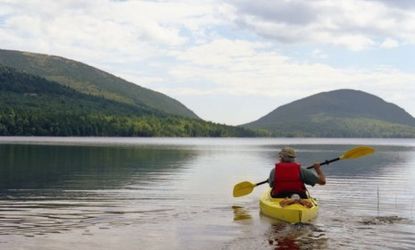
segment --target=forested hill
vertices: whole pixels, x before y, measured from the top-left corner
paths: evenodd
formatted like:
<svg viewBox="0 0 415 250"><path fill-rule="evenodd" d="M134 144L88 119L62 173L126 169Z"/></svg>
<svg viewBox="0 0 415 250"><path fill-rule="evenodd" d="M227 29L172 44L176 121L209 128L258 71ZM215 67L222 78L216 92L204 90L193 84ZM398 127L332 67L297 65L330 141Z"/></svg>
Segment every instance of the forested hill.
<svg viewBox="0 0 415 250"><path fill-rule="evenodd" d="M144 105L161 111L166 113L198 119L197 115L190 110L178 101L163 94L137 85L126 81L120 78L95 68L79 62L59 57L33 53L0 49L0 65L11 67L26 73L39 76L74 89L82 93L90 95L99 96L111 100L139 107Z"/></svg>
<svg viewBox="0 0 415 250"><path fill-rule="evenodd" d="M238 137L260 135L249 129L227 126L203 121L198 119L169 114L145 105L118 102L97 96L81 93L73 89L43 78L18 71L12 68L0 66L0 136L139 136L229 136Z"/></svg>
<svg viewBox="0 0 415 250"><path fill-rule="evenodd" d="M265 129L271 132L276 136L299 136L322 137L415 137L415 118L401 108L394 104L389 103L374 95L361 91L346 89L332 91L316 94L293 102L279 107L263 117L253 122L243 125L248 128Z"/></svg>

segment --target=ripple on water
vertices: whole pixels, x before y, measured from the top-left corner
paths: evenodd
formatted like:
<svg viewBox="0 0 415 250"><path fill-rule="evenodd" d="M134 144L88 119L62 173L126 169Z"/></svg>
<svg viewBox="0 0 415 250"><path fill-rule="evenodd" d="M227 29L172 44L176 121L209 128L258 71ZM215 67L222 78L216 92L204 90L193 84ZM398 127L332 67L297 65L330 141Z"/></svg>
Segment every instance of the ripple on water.
<svg viewBox="0 0 415 250"><path fill-rule="evenodd" d="M354 161L343 161L325 168L328 181L327 186L311 188L311 193L320 200L320 216L311 224L292 225L283 223L276 224L259 216L258 199L259 187L249 196L236 200L229 196L233 183L238 181L235 175L248 180L266 177L269 171L268 167L259 167L275 161L275 149L283 143L294 143L306 163L331 155L338 155L347 148L341 140L335 139L336 143L325 146L312 144L302 145L304 138L298 141L273 139L264 146L262 141L252 147L247 144L242 148L238 147L240 140L231 146L217 147L218 143L211 147L200 147L194 153L192 143L184 150L173 146L166 148L155 147L130 149L77 147L61 147L52 154L50 150L55 147L7 149L0 159L6 159L7 164L0 164L7 182L13 184L0 195L0 236L0 241L10 243L1 245L2 249L22 249L21 245L28 246L39 244L51 246L55 243L64 249L72 249L74 243L85 249L134 249L139 246L145 249L292 249L412 249L415 244L414 210L415 197L411 191L415 175L414 169L415 153L414 148L380 148L372 158L365 158ZM36 173L56 173L46 180ZM16 186L15 177L24 179L21 186ZM18 164L29 168L16 168ZM355 139L345 144L357 143Z"/></svg>
<svg viewBox="0 0 415 250"><path fill-rule="evenodd" d="M362 221L360 221L361 224L366 225L376 225L391 224L400 223L409 222L409 220L405 218L402 218L398 216L377 216L373 217L363 218Z"/></svg>
<svg viewBox="0 0 415 250"><path fill-rule="evenodd" d="M144 200L139 197L134 199L128 199L128 192L121 195L115 196L109 192L105 194L96 194L100 192L88 191L78 191L77 194L71 193L70 197L67 197L68 192L57 194L43 196L27 195L27 190L13 190L13 195L3 196L0 202L0 235L21 235L27 237L33 237L33 235L42 235L60 233L70 230L77 229L85 229L92 226L96 226L100 229L107 229L117 226L121 226L139 224L151 217L156 218L168 218L175 209L170 206L165 206L162 208L156 204L146 203L151 205L143 206L126 206L126 201L131 202L141 202ZM158 201L165 203L167 199ZM31 193L36 192L31 189ZM169 200L176 200L172 198Z"/></svg>

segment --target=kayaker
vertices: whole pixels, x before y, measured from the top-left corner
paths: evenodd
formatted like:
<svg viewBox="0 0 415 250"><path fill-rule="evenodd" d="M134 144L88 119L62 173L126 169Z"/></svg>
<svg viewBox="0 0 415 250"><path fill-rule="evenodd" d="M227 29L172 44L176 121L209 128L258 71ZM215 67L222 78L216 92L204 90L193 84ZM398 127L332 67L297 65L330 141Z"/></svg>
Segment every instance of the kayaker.
<svg viewBox="0 0 415 250"><path fill-rule="evenodd" d="M319 163L315 163L313 167L315 171L311 169L302 168L300 163L295 162L296 154L294 149L290 147L283 147L279 153L279 161L272 170L268 180L269 184L272 189L271 196L275 198L290 198L294 194L298 194L303 199L308 198L305 184L313 186L316 184L322 185L326 185L326 179Z"/></svg>

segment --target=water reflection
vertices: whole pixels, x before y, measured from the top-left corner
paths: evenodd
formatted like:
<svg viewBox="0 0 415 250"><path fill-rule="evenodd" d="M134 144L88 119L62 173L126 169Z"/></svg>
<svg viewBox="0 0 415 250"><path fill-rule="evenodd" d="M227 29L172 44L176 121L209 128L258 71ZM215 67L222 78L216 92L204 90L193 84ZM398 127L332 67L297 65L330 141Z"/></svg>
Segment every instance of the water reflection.
<svg viewBox="0 0 415 250"><path fill-rule="evenodd" d="M268 234L268 241L269 245L276 249L328 249L328 240L326 236L325 232L318 227L312 224L296 224L294 225L281 222L279 223L274 223L267 234Z"/></svg>
<svg viewBox="0 0 415 250"><path fill-rule="evenodd" d="M248 220L252 219L252 217L249 212L248 210L243 207L239 206L232 206L233 211L234 215L234 221Z"/></svg>
<svg viewBox="0 0 415 250"><path fill-rule="evenodd" d="M197 156L197 152L179 149L164 150L138 147L51 146L37 145L0 145L0 235L24 235L29 237L54 233L59 233L75 229L86 229L95 226L102 229L111 228L115 225L130 225L140 223L149 214L155 214L159 217L168 216L173 209L169 202L174 204L182 198L166 194L151 195L151 187L161 182L158 186L167 190L173 175L180 175L187 167L187 163ZM165 205L162 210L153 200L164 201Z"/></svg>
<svg viewBox="0 0 415 250"><path fill-rule="evenodd" d="M179 174L182 169L186 167L186 163L194 158L198 152L177 149L171 150L164 150L140 147L99 147L27 145L0 145L0 187L2 191L9 189L29 189L33 188L64 189L109 189L121 187L130 184L131 179L138 181L155 182L170 174Z"/></svg>

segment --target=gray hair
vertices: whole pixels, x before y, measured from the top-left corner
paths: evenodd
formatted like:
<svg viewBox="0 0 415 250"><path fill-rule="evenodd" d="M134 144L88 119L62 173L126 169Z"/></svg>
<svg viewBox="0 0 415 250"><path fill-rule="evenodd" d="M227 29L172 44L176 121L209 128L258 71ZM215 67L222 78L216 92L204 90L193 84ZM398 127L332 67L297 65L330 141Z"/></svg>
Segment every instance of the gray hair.
<svg viewBox="0 0 415 250"><path fill-rule="evenodd" d="M295 162L295 158L284 156L280 156L281 161L284 162Z"/></svg>

